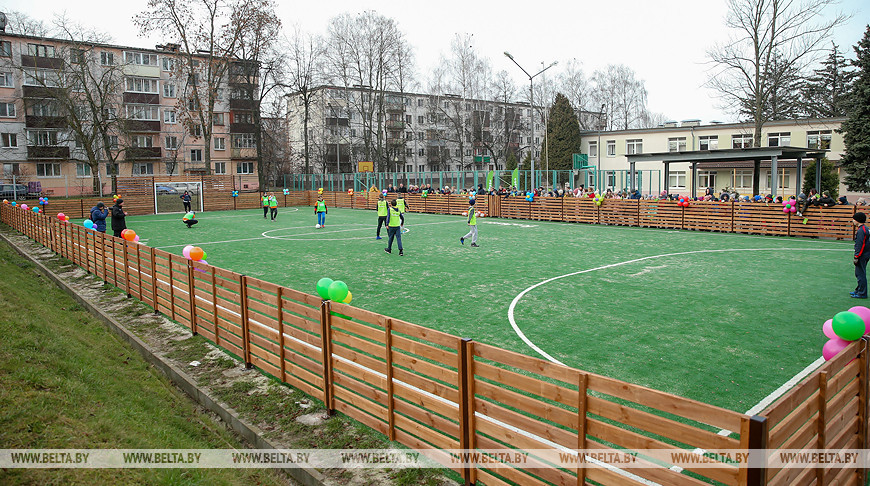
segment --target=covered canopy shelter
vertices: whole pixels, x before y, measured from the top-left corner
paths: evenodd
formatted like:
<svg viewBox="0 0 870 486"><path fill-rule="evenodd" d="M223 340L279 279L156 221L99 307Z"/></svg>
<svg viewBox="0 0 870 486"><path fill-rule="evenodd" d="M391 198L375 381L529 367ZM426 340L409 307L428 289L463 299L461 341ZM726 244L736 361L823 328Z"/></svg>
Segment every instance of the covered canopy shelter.
<svg viewBox="0 0 870 486"><path fill-rule="evenodd" d="M697 173L698 169L753 167L753 194L759 194L761 168L763 163L771 168L771 191L775 197L778 186L778 167L797 167L797 184L796 193L801 193L802 170L804 166L804 159L815 159L816 169L816 190L821 191L821 161L828 150L784 146L779 147L765 147L694 151L631 154L626 156L629 163L631 192L635 191L636 171L635 166L636 162L658 161L664 163L664 187L668 186L670 163L691 163L692 173L691 191L696 195Z"/></svg>

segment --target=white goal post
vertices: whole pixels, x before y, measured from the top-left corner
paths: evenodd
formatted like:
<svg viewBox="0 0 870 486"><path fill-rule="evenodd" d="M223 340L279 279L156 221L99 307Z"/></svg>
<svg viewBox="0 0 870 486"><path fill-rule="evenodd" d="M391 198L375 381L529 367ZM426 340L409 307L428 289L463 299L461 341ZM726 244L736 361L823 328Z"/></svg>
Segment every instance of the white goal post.
<svg viewBox="0 0 870 486"><path fill-rule="evenodd" d="M203 187L202 182L154 182L154 188L155 214L164 213L184 213L184 207L181 196L187 191L191 197L191 210L198 212L203 212Z"/></svg>

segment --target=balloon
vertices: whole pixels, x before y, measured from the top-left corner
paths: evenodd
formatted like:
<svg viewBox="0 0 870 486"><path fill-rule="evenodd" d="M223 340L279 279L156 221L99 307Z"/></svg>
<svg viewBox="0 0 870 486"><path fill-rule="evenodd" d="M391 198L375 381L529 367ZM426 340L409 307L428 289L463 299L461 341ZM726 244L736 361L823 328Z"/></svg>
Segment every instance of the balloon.
<svg viewBox="0 0 870 486"><path fill-rule="evenodd" d="M23 210L27 210L28 209L28 205L26 204L22 204L21 207Z"/></svg>
<svg viewBox="0 0 870 486"><path fill-rule="evenodd" d="M839 338L831 338L823 347L823 356L826 361L833 359L833 358L850 344L850 343Z"/></svg>
<svg viewBox="0 0 870 486"><path fill-rule="evenodd" d="M342 281L333 281L329 286L328 291L328 295L329 299L334 301L341 302L345 299L349 291L347 285Z"/></svg>
<svg viewBox="0 0 870 486"><path fill-rule="evenodd" d="M86 219L83 223L84 227L88 229L92 229L94 225L94 223L92 220L88 219Z"/></svg>
<svg viewBox="0 0 870 486"><path fill-rule="evenodd" d="M200 260L199 263L206 264L208 264L208 262L204 259L202 260Z"/></svg>
<svg viewBox="0 0 870 486"><path fill-rule="evenodd" d="M796 206L792 206L790 210L791 213L793 213L797 212L797 208Z"/></svg>
<svg viewBox="0 0 870 486"><path fill-rule="evenodd" d="M195 247L190 250L189 255L190 255L190 259L195 261L199 261L203 259L204 251L199 247Z"/></svg>
<svg viewBox="0 0 870 486"><path fill-rule="evenodd" d="M136 236L137 236L134 230L127 230L127 232L123 237L125 240L133 242Z"/></svg>
<svg viewBox="0 0 870 486"><path fill-rule="evenodd" d="M184 257L190 259L190 251L195 247L192 245L188 245L184 247L182 253Z"/></svg>
<svg viewBox="0 0 870 486"><path fill-rule="evenodd" d="M126 234L127 234L129 230L127 229L123 229L121 233L121 237L124 239L126 239Z"/></svg>
<svg viewBox="0 0 870 486"><path fill-rule="evenodd" d="M137 234L136 234L134 239L133 241L138 243L140 239L139 235Z"/></svg>
<svg viewBox="0 0 870 486"><path fill-rule="evenodd" d="M828 319L823 325L823 334L830 339L837 338L837 336L833 329L832 324L832 319Z"/></svg>
<svg viewBox="0 0 870 486"><path fill-rule="evenodd" d="M861 338L864 334L866 329L864 321L858 314L848 311L844 311L836 314L832 320L832 327L836 335L840 338L846 341L853 341Z"/></svg>
<svg viewBox="0 0 870 486"><path fill-rule="evenodd" d="M786 207L783 207L783 212L785 213L789 213L790 211L790 209Z"/></svg>
<svg viewBox="0 0 870 486"><path fill-rule="evenodd" d="M199 260L205 260L207 258L207 254L204 250L203 252L203 255L201 259Z"/></svg>
<svg viewBox="0 0 870 486"><path fill-rule="evenodd" d="M316 286L316 290L318 294L321 298L325 300L329 299L329 292L328 290L333 281L332 279L324 277L317 281Z"/></svg>
<svg viewBox="0 0 870 486"><path fill-rule="evenodd" d="M64 221L68 222L69 220L70 222L70 217L65 215L64 217Z"/></svg>
<svg viewBox="0 0 870 486"><path fill-rule="evenodd" d="M351 303L352 299L352 294L349 290L345 298L342 302L347 304Z"/></svg>
<svg viewBox="0 0 870 486"><path fill-rule="evenodd" d="M3 199L3 204L7 204L10 202L6 199Z"/></svg>
<svg viewBox="0 0 870 486"><path fill-rule="evenodd" d="M13 207L17 205L17 202L15 201L14 200L11 204Z"/></svg>
<svg viewBox="0 0 870 486"><path fill-rule="evenodd" d="M864 322L865 326L865 334L870 333L870 308L862 306L856 306L847 310L860 316Z"/></svg>

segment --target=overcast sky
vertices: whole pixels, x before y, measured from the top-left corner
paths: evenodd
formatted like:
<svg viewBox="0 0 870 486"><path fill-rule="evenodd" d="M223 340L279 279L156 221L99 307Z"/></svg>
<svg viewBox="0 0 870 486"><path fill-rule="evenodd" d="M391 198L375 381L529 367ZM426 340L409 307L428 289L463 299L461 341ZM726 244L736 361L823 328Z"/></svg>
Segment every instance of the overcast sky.
<svg viewBox="0 0 870 486"><path fill-rule="evenodd" d="M527 86L528 80L502 53L508 50L527 71L536 72L543 64L558 60L560 64L546 73L555 75L571 59L579 60L587 76L609 64L625 64L634 70L649 92L648 108L675 120L698 118L705 123L713 120L734 121L736 116L721 107L715 93L703 87L708 75L705 52L711 46L726 39L729 33L724 25L727 0L635 0L573 1L538 0L533 2L446 0L421 2L399 1L333 0L325 3L278 0L280 17L289 33L296 24L306 32L323 33L331 17L345 12L356 13L368 9L395 19L415 50L418 72L422 78L448 49L455 33L473 33L473 44L481 56L489 58L495 71L504 69L515 75L520 86ZM130 18L146 7L146 0L79 0L73 4L66 0L0 0L0 10L23 12L35 18L50 21L54 15L66 13L69 18L108 33L117 44L151 48L164 39L140 37ZM852 47L859 41L870 18L870 3L865 0L843 0L839 9L852 15L851 21L837 30L833 39L848 57L853 57Z"/></svg>

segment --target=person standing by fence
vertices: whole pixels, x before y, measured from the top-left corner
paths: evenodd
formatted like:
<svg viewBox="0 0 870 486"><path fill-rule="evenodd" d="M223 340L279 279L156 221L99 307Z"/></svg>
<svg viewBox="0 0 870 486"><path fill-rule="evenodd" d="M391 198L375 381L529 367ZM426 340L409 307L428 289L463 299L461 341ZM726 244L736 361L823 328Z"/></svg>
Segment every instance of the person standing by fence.
<svg viewBox="0 0 870 486"><path fill-rule="evenodd" d="M855 274L857 281L857 286L854 292L849 293L852 298L866 299L868 297L866 271L867 264L870 259L870 249L867 248L870 235L867 228L864 223L866 222L866 214L862 212L856 212L853 217L853 224L857 224L854 248L853 262L855 266Z"/></svg>
<svg viewBox="0 0 870 486"><path fill-rule="evenodd" d="M98 201L97 205L92 208L90 212L90 218L93 222L97 230L102 233L106 233L106 219L108 215L109 211L106 207L104 203Z"/></svg>
<svg viewBox="0 0 870 486"><path fill-rule="evenodd" d="M191 212L191 197L188 191L184 191L184 192L180 197L183 203L185 213Z"/></svg>
<svg viewBox="0 0 870 486"><path fill-rule="evenodd" d="M120 198L116 200L114 205L111 209L111 222L114 236L120 238L123 230L126 229L126 223L125 219L128 213L123 208L124 200Z"/></svg>
<svg viewBox="0 0 870 486"><path fill-rule="evenodd" d="M383 239L380 235L382 225L388 227L388 214L389 214L387 202L383 193L381 193L378 198L377 205L377 212L378 220L376 238L378 240Z"/></svg>
<svg viewBox="0 0 870 486"><path fill-rule="evenodd" d="M403 256L403 248L401 236L401 214L398 209L396 200L392 200L389 212L387 228L388 236L388 247L383 250L387 253L392 253L391 249L393 240L396 237L399 251L399 256Z"/></svg>

